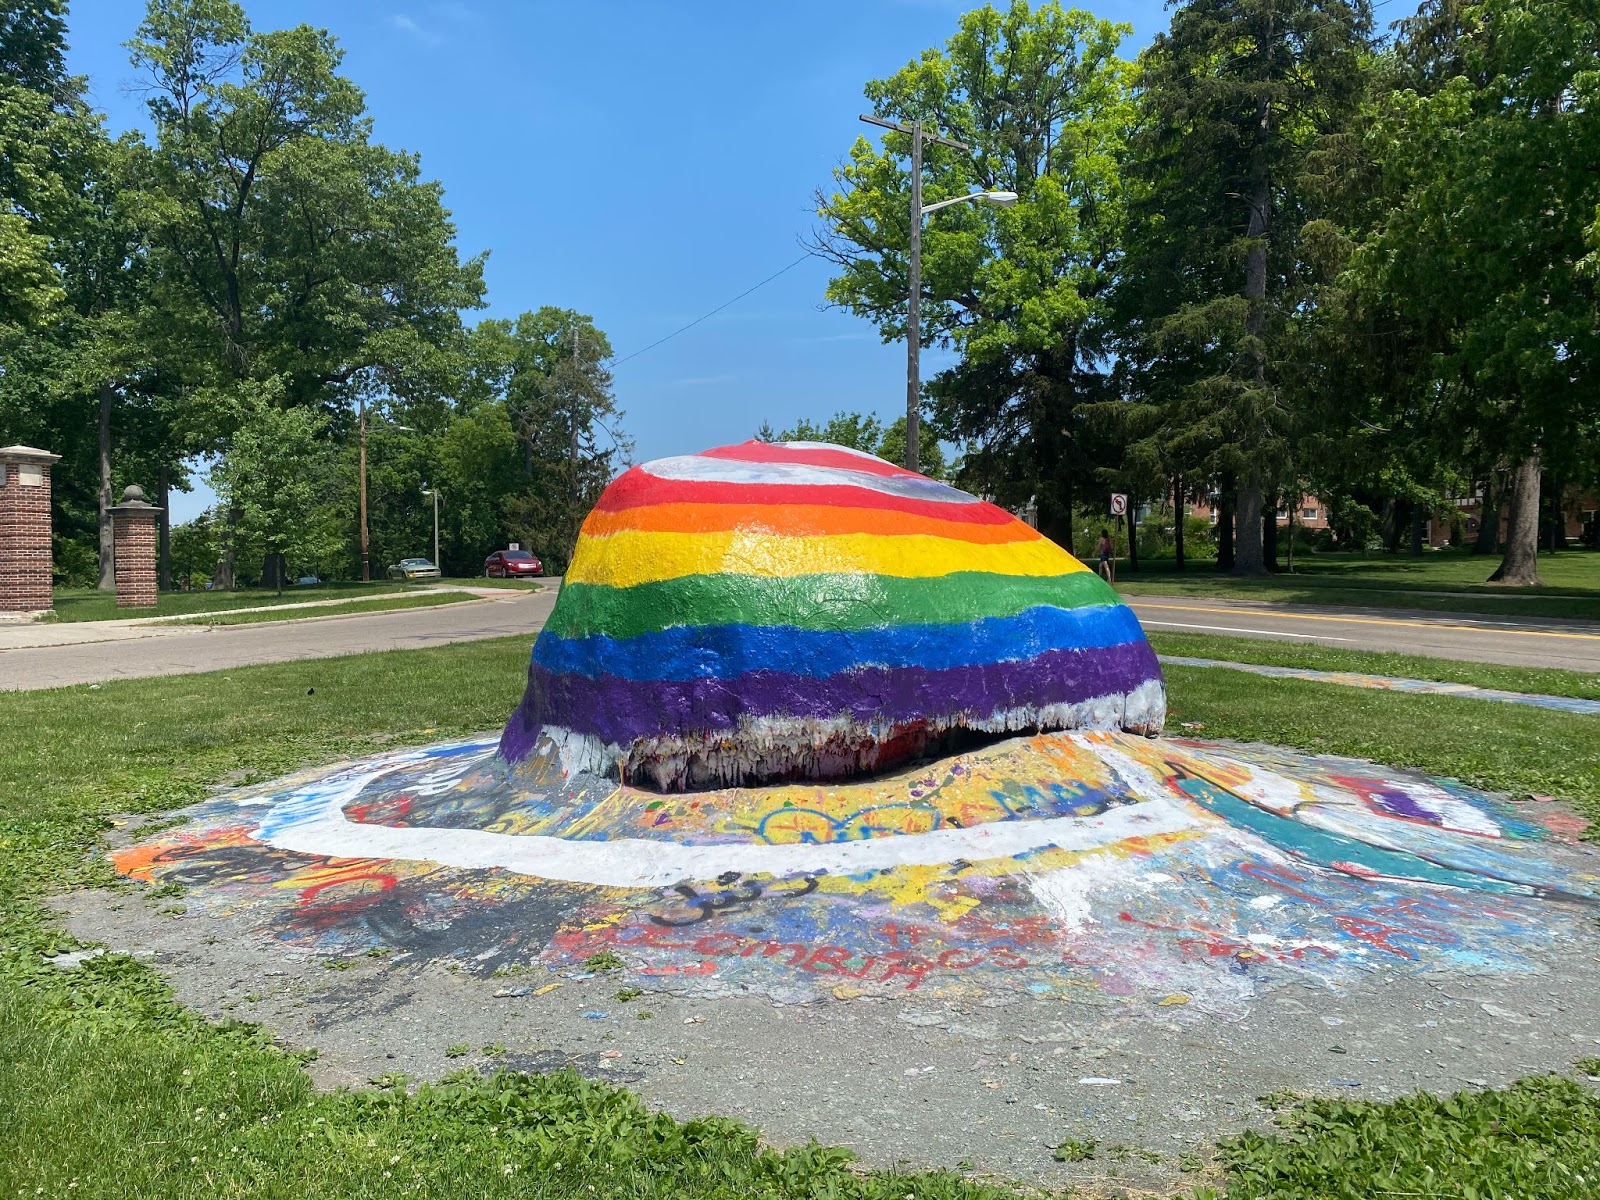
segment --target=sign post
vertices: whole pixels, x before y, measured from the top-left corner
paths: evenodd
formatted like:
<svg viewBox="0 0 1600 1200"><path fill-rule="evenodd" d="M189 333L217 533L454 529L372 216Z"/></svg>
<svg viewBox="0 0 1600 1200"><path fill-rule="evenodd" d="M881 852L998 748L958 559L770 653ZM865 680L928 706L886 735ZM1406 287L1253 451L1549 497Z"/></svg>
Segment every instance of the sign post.
<svg viewBox="0 0 1600 1200"><path fill-rule="evenodd" d="M1127 511L1127 496L1124 494L1112 494L1110 500L1110 515L1116 517L1120 517L1125 515Z"/></svg>

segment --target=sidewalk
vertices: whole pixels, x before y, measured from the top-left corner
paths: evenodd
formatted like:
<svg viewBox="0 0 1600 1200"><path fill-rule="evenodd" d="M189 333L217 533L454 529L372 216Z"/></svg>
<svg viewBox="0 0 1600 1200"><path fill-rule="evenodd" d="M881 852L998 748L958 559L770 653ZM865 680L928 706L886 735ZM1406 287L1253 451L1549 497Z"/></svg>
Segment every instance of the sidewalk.
<svg viewBox="0 0 1600 1200"><path fill-rule="evenodd" d="M186 625L149 621L82 623L116 625L110 636L93 640L26 646L0 645L0 690L30 690L225 669L253 664L276 663L399 649L416 649L499 636L521 636L529 649L554 604L557 588L547 586L539 591L457 588L478 593L483 601L343 614L335 606L313 618L240 625ZM53 633L75 627L46 626Z"/></svg>
<svg viewBox="0 0 1600 1200"><path fill-rule="evenodd" d="M449 584L418 591L383 593L375 595L225 609L151 617L136 617L104 621L0 623L0 651L73 645L202 632L210 627L200 623L206 616L271 611L291 611L327 608L330 616L339 615L338 608L371 601L436 592L466 593L482 598L503 598L526 594L520 590Z"/></svg>

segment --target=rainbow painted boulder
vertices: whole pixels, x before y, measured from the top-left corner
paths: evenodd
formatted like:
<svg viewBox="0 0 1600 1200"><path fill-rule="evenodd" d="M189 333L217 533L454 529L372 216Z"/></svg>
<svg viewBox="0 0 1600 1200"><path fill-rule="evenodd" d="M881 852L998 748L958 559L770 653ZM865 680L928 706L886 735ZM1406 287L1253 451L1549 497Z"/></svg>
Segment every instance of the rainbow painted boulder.
<svg viewBox="0 0 1600 1200"><path fill-rule="evenodd" d="M971 495L865 454L822 443L747 443L635 466L608 487L584 525L556 607L534 646L525 697L501 736L501 755L514 763L529 759L669 790L865 774L976 736L1079 728L1159 733L1165 718L1165 693L1159 666L1134 615L1096 574L1010 513Z"/></svg>

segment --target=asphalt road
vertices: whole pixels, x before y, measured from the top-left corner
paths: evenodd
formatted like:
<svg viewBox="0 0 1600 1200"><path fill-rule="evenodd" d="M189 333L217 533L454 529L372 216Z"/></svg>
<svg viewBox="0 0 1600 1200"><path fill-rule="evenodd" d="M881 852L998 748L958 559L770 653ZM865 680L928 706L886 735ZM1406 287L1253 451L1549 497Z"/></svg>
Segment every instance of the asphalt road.
<svg viewBox="0 0 1600 1200"><path fill-rule="evenodd" d="M1287 641L1309 641L1354 650L1372 650L1533 667L1552 667L1600 673L1600 624L1575 620L1522 618L1391 609L1358 609L1168 596L1126 598L1146 630L1206 633Z"/></svg>
<svg viewBox="0 0 1600 1200"><path fill-rule="evenodd" d="M556 591L552 588L533 593L507 592L479 600L433 607L231 626L151 625L119 629L117 639L0 650L0 690L33 690L120 679L192 673L259 664L431 646L510 635L525 635L530 645L553 607Z"/></svg>
<svg viewBox="0 0 1600 1200"><path fill-rule="evenodd" d="M549 588L535 594L508 593L470 602L427 608L235 626L155 625L117 628L114 640L0 650L0 690L31 690L120 679L200 672L247 665L429 646L508 635L524 635L530 644L551 610L557 592ZM1147 630L1212 633L1289 641L1312 641L1350 649L1391 651L1467 660L1600 672L1600 624L1570 620L1510 618L1403 610L1334 608L1181 597L1147 597L1128 600Z"/></svg>

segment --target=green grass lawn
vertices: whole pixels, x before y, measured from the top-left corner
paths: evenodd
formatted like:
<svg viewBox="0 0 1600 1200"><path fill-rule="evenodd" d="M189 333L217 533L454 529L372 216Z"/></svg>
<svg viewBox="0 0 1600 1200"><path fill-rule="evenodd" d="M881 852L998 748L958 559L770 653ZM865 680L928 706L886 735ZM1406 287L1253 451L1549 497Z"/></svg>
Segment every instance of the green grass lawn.
<svg viewBox="0 0 1600 1200"><path fill-rule="evenodd" d="M1459 683L1490 689L1600 700L1600 674L1545 668L1530 668L1425 657L1388 652L1351 650L1308 643L1287 643L1265 639L1162 631L1147 632L1148 639L1159 654L1340 672L1347 672Z"/></svg>
<svg viewBox="0 0 1600 1200"><path fill-rule="evenodd" d="M1405 555L1328 553L1296 556L1294 574L1283 573L1257 578L1238 578L1218 573L1211 561L1192 562L1184 573L1175 571L1170 560L1147 561L1134 573L1125 560L1118 565L1118 590L1128 596L1180 595L1226 597L1295 603L1394 607L1507 615L1600 619L1600 552L1574 550L1540 555L1540 572L1546 586L1538 589L1507 589L1485 583L1500 560L1476 556L1466 550L1431 550L1418 559Z"/></svg>
<svg viewBox="0 0 1600 1200"><path fill-rule="evenodd" d="M114 594L93 589L56 589L54 593L55 620L66 622L94 621L226 611L230 609L300 603L311 601L392 595L418 590L422 585L409 585L392 581L375 581L371 583L335 583L286 588L281 594L269 589L244 588L228 591L199 591L162 593L154 609L117 609Z"/></svg>
<svg viewBox="0 0 1600 1200"><path fill-rule="evenodd" d="M479 577L448 577L440 581L450 584L521 591L539 591L541 585L556 587L556 581L543 577L532 579Z"/></svg>
<svg viewBox="0 0 1600 1200"><path fill-rule="evenodd" d="M72 946L39 900L70 888L113 884L108 864L93 853L113 814L161 812L201 798L212 783L262 780L297 767L497 728L521 694L528 639L520 638L0 696L0 1007L0 1196L200 1198L219 1197L680 1197L731 1200L747 1197L990 1200L1023 1195L951 1172L904 1174L855 1170L840 1151L811 1147L772 1152L754 1132L727 1120L679 1122L646 1112L629 1093L571 1076L466 1076L409 1094L395 1088L316 1094L297 1060L252 1026L210 1025L176 1005L159 977L145 964L113 954L61 972L41 956ZM1317 1100L1285 1110L1286 1127L1269 1135L1245 1134L1218 1147L1215 1181L1180 1193L1240 1200L1350 1200L1370 1196L1497 1196L1553 1200L1592 1193L1600 1166L1600 1100L1575 1080L1545 1076L1505 1091L1379 1103ZM1191 668L1170 670L1174 720L1204 723L1206 735L1259 739L1422 767L1500 789L1557 793L1600 815L1600 741L1595 720L1457 698L1406 696Z"/></svg>
<svg viewBox="0 0 1600 1200"><path fill-rule="evenodd" d="M422 593L354 600L324 607L302 608L286 608L279 606L256 611L210 613L174 623L219 626L336 617L402 609L428 608L475 600L473 595L461 592L424 592Z"/></svg>

